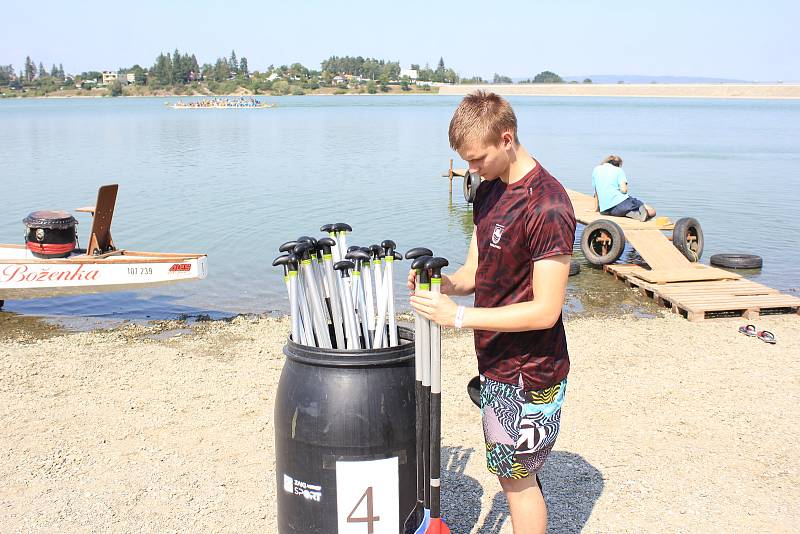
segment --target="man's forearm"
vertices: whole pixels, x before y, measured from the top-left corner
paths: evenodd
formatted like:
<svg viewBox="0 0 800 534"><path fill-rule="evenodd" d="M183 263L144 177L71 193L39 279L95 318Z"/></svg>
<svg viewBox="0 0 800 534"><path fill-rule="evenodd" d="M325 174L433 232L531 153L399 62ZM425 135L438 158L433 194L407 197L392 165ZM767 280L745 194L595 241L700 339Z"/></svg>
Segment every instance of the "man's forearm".
<svg viewBox="0 0 800 534"><path fill-rule="evenodd" d="M465 308L462 326L466 328L502 332L518 332L551 328L557 321L561 313L561 306L555 307L535 300L494 308Z"/></svg>
<svg viewBox="0 0 800 534"><path fill-rule="evenodd" d="M451 275L445 275L446 281L442 288L442 292L449 295L458 296L466 296L474 293L475 285L475 273L463 267Z"/></svg>

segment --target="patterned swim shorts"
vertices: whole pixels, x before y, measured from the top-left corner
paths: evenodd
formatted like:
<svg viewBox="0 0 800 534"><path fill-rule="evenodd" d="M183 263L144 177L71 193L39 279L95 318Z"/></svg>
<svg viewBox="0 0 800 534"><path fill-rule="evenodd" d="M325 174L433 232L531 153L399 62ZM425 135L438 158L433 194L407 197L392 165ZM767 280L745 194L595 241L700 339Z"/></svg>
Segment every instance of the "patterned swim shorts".
<svg viewBox="0 0 800 534"><path fill-rule="evenodd" d="M537 474L553 447L559 431L561 409L566 391L567 379L543 390L526 390L520 385L513 385L494 381L481 375L481 385L480 400L484 433L486 444L487 466L490 472L503 478L520 479Z"/></svg>

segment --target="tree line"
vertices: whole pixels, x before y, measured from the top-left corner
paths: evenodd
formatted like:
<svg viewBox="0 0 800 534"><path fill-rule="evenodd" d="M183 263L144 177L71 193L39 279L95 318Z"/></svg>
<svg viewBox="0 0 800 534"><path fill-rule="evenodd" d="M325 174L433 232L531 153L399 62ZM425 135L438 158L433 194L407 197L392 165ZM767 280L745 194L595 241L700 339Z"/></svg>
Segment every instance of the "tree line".
<svg viewBox="0 0 800 534"><path fill-rule="evenodd" d="M315 89L321 86L333 86L338 77L346 77L347 83L362 84L372 92L377 88L385 91L390 83L400 84L403 90L409 90L410 77L402 76L400 62L361 56L331 56L321 62L319 70L310 69L299 63L277 66L271 65L263 72L251 72L246 57L238 57L234 49L228 56L218 57L215 62L200 65L194 53L182 53L176 48L172 53L160 52L152 65L146 68L138 64L116 70L123 83L129 83L124 76L131 74L133 84L160 87L179 87L202 81L229 85L233 83L250 88L256 92L260 89L272 90L272 85L278 82L286 82L278 85L279 94L294 86L293 92L304 89ZM49 72L40 61L38 65L28 55L18 75L12 65L0 65L0 85L21 87L25 85L54 90L71 85L87 87L102 80L102 72L92 70L73 75L65 73L62 64L52 66ZM440 83L490 83L479 76L463 78L453 69L446 66L441 56L435 68L428 65L411 64L411 70L416 71L417 81ZM562 77L550 71L544 71L532 79L523 80L519 83L562 83ZM510 77L495 73L491 83L514 83ZM112 89L121 94L120 81L116 81Z"/></svg>
<svg viewBox="0 0 800 534"><path fill-rule="evenodd" d="M18 77L12 64L4 65L0 65L0 85L9 85L15 81L31 83L35 80L56 79L64 79L65 75L63 67L60 63L57 67L54 63L49 71L45 68L42 62L37 65L28 55L25 60L24 66L20 71Z"/></svg>

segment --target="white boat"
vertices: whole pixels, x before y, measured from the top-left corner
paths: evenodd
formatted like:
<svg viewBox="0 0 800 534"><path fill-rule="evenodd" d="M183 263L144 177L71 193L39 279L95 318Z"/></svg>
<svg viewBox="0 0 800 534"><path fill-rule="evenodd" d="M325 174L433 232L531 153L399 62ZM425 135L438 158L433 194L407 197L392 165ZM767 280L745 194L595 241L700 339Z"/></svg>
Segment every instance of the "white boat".
<svg viewBox="0 0 800 534"><path fill-rule="evenodd" d="M36 253L37 244L0 244L0 307L4 300L11 300L59 296L108 291L135 290L140 288L184 281L204 279L207 275L207 256L203 254L140 252L116 248L111 240L110 229L118 185L101 186L96 207L78 209L93 214L92 228L86 250L75 249L58 258L45 258Z"/></svg>

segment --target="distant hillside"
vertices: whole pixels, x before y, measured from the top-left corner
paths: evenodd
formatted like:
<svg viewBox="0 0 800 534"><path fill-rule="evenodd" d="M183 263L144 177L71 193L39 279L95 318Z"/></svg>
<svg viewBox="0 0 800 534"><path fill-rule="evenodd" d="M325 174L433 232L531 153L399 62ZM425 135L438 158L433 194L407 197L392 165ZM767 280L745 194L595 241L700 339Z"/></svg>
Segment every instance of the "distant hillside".
<svg viewBox="0 0 800 534"><path fill-rule="evenodd" d="M574 81L581 82L587 78L591 79L593 83L617 83L621 81L625 83L640 84L656 83L663 84L711 83L751 83L750 81L733 79L702 77L680 76L655 76L633 75L583 75L579 76L563 76L564 81Z"/></svg>

